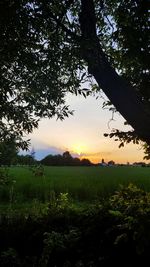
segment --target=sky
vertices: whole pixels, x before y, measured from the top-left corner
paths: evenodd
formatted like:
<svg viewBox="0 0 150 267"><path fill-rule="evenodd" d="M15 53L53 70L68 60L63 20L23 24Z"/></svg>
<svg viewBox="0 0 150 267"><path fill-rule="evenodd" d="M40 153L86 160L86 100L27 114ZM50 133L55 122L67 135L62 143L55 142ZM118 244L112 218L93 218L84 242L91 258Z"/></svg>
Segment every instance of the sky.
<svg viewBox="0 0 150 267"><path fill-rule="evenodd" d="M113 121L110 121L112 116L111 112L107 110L103 110L102 107L103 99L99 98L98 100L91 96L87 97L86 99L82 96L78 96L68 95L66 102L74 112L74 115L62 121L55 119L57 118L47 119L42 119L38 128L32 134L28 136L31 140L30 150L34 148L36 159L40 160L49 154L61 154L66 151L69 151L73 157L86 158L90 159L94 163L99 163L103 158L106 162L113 160L117 163L131 163L139 161L143 161L144 154L142 148L139 146L131 144L119 149L119 143L108 137L104 137L103 133L109 133L113 128L123 130L132 129L128 126L124 126L124 120L122 116L116 113Z"/></svg>

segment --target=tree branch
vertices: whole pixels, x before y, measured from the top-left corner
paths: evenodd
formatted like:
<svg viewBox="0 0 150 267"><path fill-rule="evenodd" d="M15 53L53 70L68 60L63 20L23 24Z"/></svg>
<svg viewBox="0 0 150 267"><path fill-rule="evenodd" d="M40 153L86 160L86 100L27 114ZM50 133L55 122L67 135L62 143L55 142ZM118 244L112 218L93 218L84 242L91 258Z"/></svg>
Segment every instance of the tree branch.
<svg viewBox="0 0 150 267"><path fill-rule="evenodd" d="M81 27L82 36L85 38L96 37L96 20L94 6L94 2L90 0L81 0L81 12L79 18L80 23Z"/></svg>
<svg viewBox="0 0 150 267"><path fill-rule="evenodd" d="M53 13L47 5L47 2L45 1L42 2L42 4L44 8L45 13L47 13L48 17L52 18L60 28L76 41L79 41L80 40L80 36L79 36L74 32L73 32L69 29L63 24L62 20L68 9L71 5L72 3L73 5L74 0L68 0L67 2L66 0L66 5L63 11L60 15L58 19L58 14L57 16L53 14Z"/></svg>
<svg viewBox="0 0 150 267"><path fill-rule="evenodd" d="M143 140L150 144L150 111L148 103L142 99L142 95L141 95L129 84L121 77L119 76L109 63L105 54L102 50L99 40L96 34L96 20L95 15L94 4L93 0L81 0L81 8L80 19L82 35L81 49L82 55L84 59L87 63L89 72L93 75L99 85L112 103L120 113L135 130L136 134Z"/></svg>

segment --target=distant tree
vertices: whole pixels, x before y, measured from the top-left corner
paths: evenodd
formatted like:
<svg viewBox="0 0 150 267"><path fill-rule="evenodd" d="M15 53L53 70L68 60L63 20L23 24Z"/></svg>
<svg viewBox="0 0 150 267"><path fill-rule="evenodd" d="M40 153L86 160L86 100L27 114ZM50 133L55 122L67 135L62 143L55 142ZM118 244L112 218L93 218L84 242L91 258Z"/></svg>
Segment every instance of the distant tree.
<svg viewBox="0 0 150 267"><path fill-rule="evenodd" d="M33 160L35 160L35 153L36 153L33 147L32 148L30 154Z"/></svg>
<svg viewBox="0 0 150 267"><path fill-rule="evenodd" d="M109 160L111 161L108 161L108 165L115 165L115 162L113 160Z"/></svg>
<svg viewBox="0 0 150 267"><path fill-rule="evenodd" d="M67 151L62 154L64 155L48 155L40 161L41 163L41 164L49 166L89 166L93 164L87 159L83 159L81 160L78 158L73 158L70 153L71 152Z"/></svg>
<svg viewBox="0 0 150 267"><path fill-rule="evenodd" d="M16 160L17 164L21 165L25 165L26 164L25 161L25 157L26 156L22 155L17 154L17 156Z"/></svg>
<svg viewBox="0 0 150 267"><path fill-rule="evenodd" d="M69 151L67 151L63 153L63 158L66 159L72 159L72 157Z"/></svg>
<svg viewBox="0 0 150 267"><path fill-rule="evenodd" d="M73 165L73 159L69 151L67 151L63 153L63 164L66 165Z"/></svg>
<svg viewBox="0 0 150 267"><path fill-rule="evenodd" d="M146 167L146 163L144 162L134 162L133 165L135 166L139 166Z"/></svg>
<svg viewBox="0 0 150 267"><path fill-rule="evenodd" d="M63 165L63 160L62 156L58 154L59 155L48 155L44 158L41 160L41 164L49 166L59 166Z"/></svg>
<svg viewBox="0 0 150 267"><path fill-rule="evenodd" d="M93 164L89 161L91 160L86 159L82 159L81 162L81 166L91 166Z"/></svg>
<svg viewBox="0 0 150 267"><path fill-rule="evenodd" d="M52 155L48 155L40 161L42 163L40 164L47 165L53 165L53 156Z"/></svg>
<svg viewBox="0 0 150 267"><path fill-rule="evenodd" d="M81 162L79 158L75 157L74 159L73 157L73 165L76 166L80 166L81 164Z"/></svg>
<svg viewBox="0 0 150 267"><path fill-rule="evenodd" d="M60 166L63 165L63 160L62 156L58 154L58 155L53 156L54 161L54 165L58 166L56 165Z"/></svg>
<svg viewBox="0 0 150 267"><path fill-rule="evenodd" d="M16 159L17 163L17 164L24 165L34 165L36 162L35 158L34 160L33 157L29 154L25 155L17 155L17 161Z"/></svg>

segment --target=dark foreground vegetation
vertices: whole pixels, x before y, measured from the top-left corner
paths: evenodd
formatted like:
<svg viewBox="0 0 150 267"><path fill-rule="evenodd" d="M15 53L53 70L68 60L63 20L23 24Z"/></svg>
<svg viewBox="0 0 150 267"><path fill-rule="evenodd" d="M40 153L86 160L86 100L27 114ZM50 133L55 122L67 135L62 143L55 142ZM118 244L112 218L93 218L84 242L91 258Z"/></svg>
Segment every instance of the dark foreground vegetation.
<svg viewBox="0 0 150 267"><path fill-rule="evenodd" d="M41 215L12 216L4 215L0 217L0 262L2 267L18 266L25 267L33 266L40 267L48 266L55 267L77 267L86 266L84 267L111 266L125 267L134 266L146 266L146 262L149 260L150 242L150 194L142 190L131 184L121 188L105 201L97 201L87 206L73 205L69 199L69 195L64 193L59 194L58 198L55 198L48 203Z"/></svg>

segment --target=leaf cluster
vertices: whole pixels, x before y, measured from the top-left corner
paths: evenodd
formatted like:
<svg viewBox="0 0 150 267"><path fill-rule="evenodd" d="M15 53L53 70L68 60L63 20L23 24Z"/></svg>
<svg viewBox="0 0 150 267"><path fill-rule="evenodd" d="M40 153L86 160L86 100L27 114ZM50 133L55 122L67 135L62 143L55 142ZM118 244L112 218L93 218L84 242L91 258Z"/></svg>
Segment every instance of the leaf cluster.
<svg viewBox="0 0 150 267"><path fill-rule="evenodd" d="M127 144L131 142L135 143L133 144L138 144L140 143L140 139L139 138L135 132L136 131L131 131L123 132L125 131L120 131L117 129L113 129L111 133L107 134L109 133L105 133L104 136L107 137L109 136L111 138L116 138L113 140L118 141L120 141L119 148L124 147L125 142Z"/></svg>

